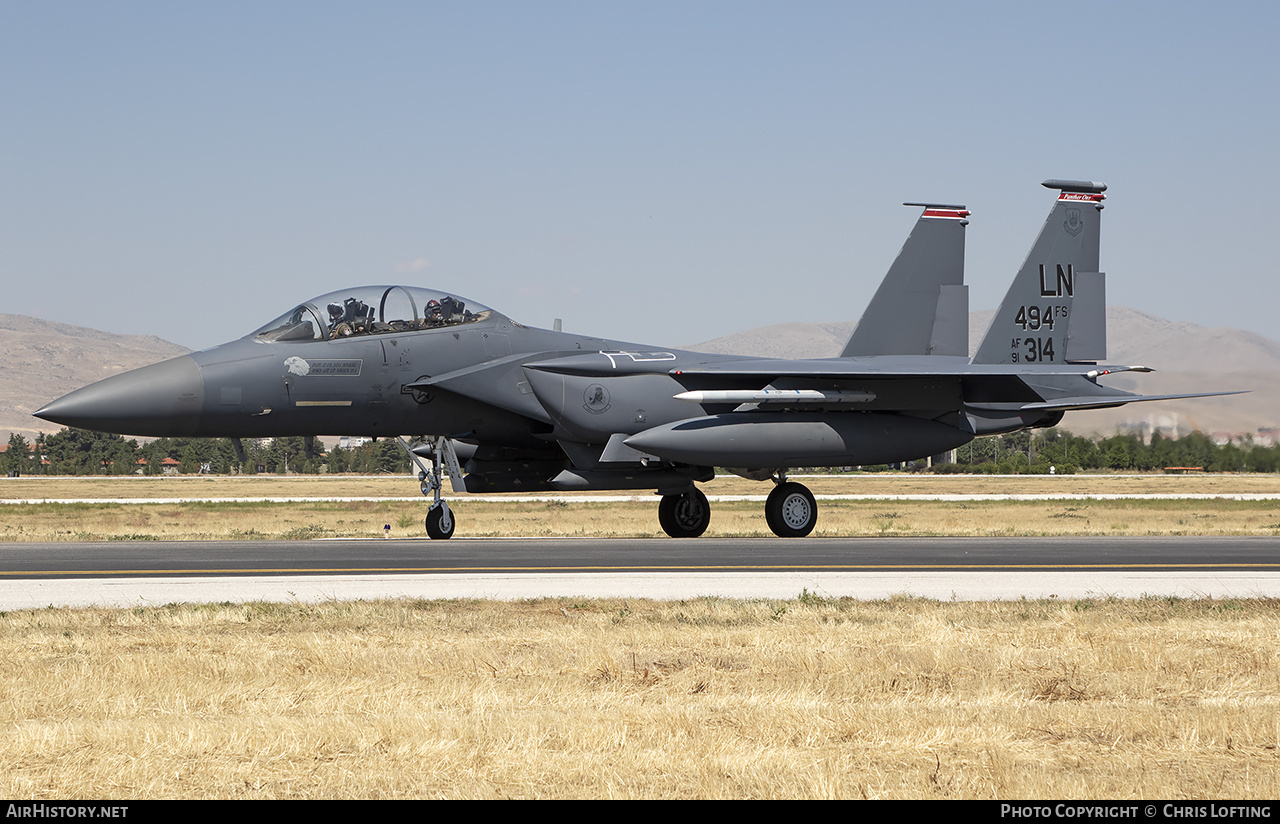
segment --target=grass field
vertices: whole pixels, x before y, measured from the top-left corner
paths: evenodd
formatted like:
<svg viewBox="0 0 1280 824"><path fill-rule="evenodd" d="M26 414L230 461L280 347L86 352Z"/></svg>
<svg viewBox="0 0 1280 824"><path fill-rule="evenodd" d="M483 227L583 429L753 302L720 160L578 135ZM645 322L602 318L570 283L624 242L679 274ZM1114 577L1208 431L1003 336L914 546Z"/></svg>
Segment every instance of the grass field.
<svg viewBox="0 0 1280 824"><path fill-rule="evenodd" d="M1280 475L1140 476L949 476L847 475L804 479L817 495L1055 495L1076 497L1059 500L1009 501L887 500L822 500L815 536L1040 535L1280 535L1280 501L1230 499L1237 494L1280 495ZM0 480L0 501L48 501L0 507L0 541L262 539L383 535L422 536L427 500L416 495L416 480L404 477L212 477L156 478L28 478ZM584 500L588 495L565 493L521 501L519 496L449 496L462 534L480 537L540 536L663 537L656 518L657 496L645 492L613 495L607 503ZM708 536L735 537L769 536L761 501L716 500ZM772 486L728 476L701 486L709 496L764 496ZM372 498L354 501L237 502L228 498ZM1107 499L1088 496L1147 495L1219 495L1215 498ZM162 502L116 503L123 500L169 499ZM55 503L86 498L94 503Z"/></svg>
<svg viewBox="0 0 1280 824"><path fill-rule="evenodd" d="M260 604L28 611L0 615L0 749L0 794L12 798L592 798L1274 799L1280 796L1280 608L1276 601L1119 601L943 603L900 598L876 603L802 596L788 601L697 600L680 602L552 599L512 603L395 601L301 605Z"/></svg>
<svg viewBox="0 0 1280 824"><path fill-rule="evenodd" d="M0 478L0 500L118 498L352 497L415 497L419 495L417 477L404 476L310 475L266 475L220 476L179 475L154 477L138 476L25 476L18 478ZM988 476L980 475L939 475L887 473L797 476L816 494L1223 494L1255 493L1280 495L1280 474L1260 474L1114 475L1108 474ZM767 495L772 484L723 475L700 487L709 495ZM595 493L556 493L556 497L570 499ZM653 500L652 492L640 491L633 494L641 500ZM465 494L452 497L466 501Z"/></svg>

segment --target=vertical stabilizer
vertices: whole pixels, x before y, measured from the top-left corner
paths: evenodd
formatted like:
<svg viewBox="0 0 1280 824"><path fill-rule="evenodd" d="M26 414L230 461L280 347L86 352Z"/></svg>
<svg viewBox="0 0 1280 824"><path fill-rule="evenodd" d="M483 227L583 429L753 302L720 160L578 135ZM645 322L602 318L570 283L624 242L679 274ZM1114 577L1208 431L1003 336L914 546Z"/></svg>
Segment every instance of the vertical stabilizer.
<svg viewBox="0 0 1280 824"><path fill-rule="evenodd" d="M842 352L841 357L883 355L967 355L968 335L968 288L963 284L965 229L969 212L964 206L918 203L907 203L903 205L924 207L924 211L877 290Z"/></svg>
<svg viewBox="0 0 1280 824"><path fill-rule="evenodd" d="M1099 361L1106 357L1104 276L1099 271L1099 228L1105 184L1088 181L1048 180L1041 185L1059 191L1058 199L993 319L973 359L974 363L995 364L1019 363L1040 364Z"/></svg>

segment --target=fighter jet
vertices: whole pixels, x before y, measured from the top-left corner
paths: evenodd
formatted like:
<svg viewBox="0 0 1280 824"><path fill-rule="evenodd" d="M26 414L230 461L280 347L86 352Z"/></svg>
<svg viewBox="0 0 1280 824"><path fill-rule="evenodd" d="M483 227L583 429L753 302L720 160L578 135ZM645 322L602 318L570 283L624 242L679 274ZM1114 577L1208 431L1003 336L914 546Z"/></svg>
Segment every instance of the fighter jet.
<svg viewBox="0 0 1280 824"><path fill-rule="evenodd" d="M430 538L451 538L457 523L442 493L446 468L455 492L651 489L659 495L658 522L671 537L698 537L708 528L712 509L697 484L713 479L717 466L749 479L774 481L764 509L768 526L780 537L806 537L816 526L818 509L810 490L786 477L791 468L904 462L946 452L981 436L1056 425L1068 411L1113 407L1132 402L1221 394L1143 396L1103 386L1098 378L1123 371L1152 371L1139 365L1106 366L1104 276L1099 270L1099 227L1106 185L1089 181L1047 180L1058 198L973 358L967 356L968 299L964 276L964 234L970 212L961 204L908 203L923 212L838 358L788 360L714 355L532 328L452 292L397 285L343 289L304 302L238 340L102 380L51 402L33 414L69 426L136 436L199 436L238 439L280 436L355 435L396 438L418 464L422 493L432 497L425 528Z"/></svg>

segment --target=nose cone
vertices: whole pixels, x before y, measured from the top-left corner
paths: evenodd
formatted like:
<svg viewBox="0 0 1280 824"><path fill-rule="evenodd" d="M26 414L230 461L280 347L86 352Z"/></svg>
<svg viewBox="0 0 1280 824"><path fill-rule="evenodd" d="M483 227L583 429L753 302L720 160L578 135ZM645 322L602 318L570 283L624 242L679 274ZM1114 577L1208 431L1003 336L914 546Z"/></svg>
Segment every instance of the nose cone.
<svg viewBox="0 0 1280 824"><path fill-rule="evenodd" d="M199 367L189 355L174 359L107 378L75 391L46 405L33 414L37 417L67 426L126 435L177 437L195 435L199 426L204 397L204 384Z"/></svg>

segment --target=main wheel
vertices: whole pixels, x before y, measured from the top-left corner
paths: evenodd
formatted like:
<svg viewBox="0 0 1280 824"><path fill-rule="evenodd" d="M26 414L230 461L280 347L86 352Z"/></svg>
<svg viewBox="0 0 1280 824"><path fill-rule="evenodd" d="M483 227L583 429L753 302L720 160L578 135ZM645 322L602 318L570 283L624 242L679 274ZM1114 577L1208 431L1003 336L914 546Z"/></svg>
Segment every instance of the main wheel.
<svg viewBox="0 0 1280 824"><path fill-rule="evenodd" d="M786 482L775 487L767 498L765 508L766 520L771 530L779 537L803 537L809 535L816 526L817 516L816 502L811 492L802 483Z"/></svg>
<svg viewBox="0 0 1280 824"><path fill-rule="evenodd" d="M430 539L449 539L454 533L456 524L450 509L443 502L438 506L434 506L428 511L425 521L426 530Z"/></svg>
<svg viewBox="0 0 1280 824"><path fill-rule="evenodd" d="M695 488L683 494L663 495L659 507L659 521L662 528L669 536L676 538L693 538L701 536L708 527L710 519L710 507L706 496L699 490Z"/></svg>

